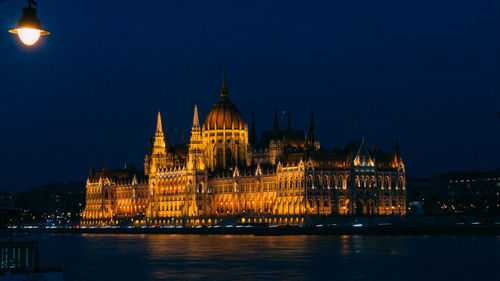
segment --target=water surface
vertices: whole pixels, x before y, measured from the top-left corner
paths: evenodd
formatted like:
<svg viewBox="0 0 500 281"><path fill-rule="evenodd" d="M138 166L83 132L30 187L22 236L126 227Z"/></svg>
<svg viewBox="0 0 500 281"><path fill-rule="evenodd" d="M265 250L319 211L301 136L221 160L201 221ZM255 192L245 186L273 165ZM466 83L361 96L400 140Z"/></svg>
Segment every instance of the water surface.
<svg viewBox="0 0 500 281"><path fill-rule="evenodd" d="M55 266L63 268L65 281L152 280L399 280L500 280L497 272L500 268L500 237L490 236L285 236L263 237L228 235L177 235L135 234L113 235L91 234L48 234L32 237L39 240L41 266Z"/></svg>

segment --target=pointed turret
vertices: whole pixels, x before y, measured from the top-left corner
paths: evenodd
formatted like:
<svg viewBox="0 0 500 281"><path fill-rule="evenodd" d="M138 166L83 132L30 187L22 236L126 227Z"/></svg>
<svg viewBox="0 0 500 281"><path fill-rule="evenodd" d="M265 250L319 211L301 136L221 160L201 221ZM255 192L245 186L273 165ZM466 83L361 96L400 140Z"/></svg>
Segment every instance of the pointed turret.
<svg viewBox="0 0 500 281"><path fill-rule="evenodd" d="M151 132L148 139L148 144L147 153L144 159L144 169L145 175L149 175L151 162L151 158L153 153L153 135Z"/></svg>
<svg viewBox="0 0 500 281"><path fill-rule="evenodd" d="M396 163L400 161L401 160L399 144L398 138L397 136L395 140L394 153L394 158Z"/></svg>
<svg viewBox="0 0 500 281"><path fill-rule="evenodd" d="M315 127L314 120L314 116L312 111L311 114L311 119L310 124L308 140L312 146L317 139Z"/></svg>
<svg viewBox="0 0 500 281"><path fill-rule="evenodd" d="M106 166L106 159L104 159L103 164L102 170L102 174L104 175L107 169Z"/></svg>
<svg viewBox="0 0 500 281"><path fill-rule="evenodd" d="M184 145L186 144L185 138L185 134L183 130L182 132L181 137L181 144Z"/></svg>
<svg viewBox="0 0 500 281"><path fill-rule="evenodd" d="M278 119L277 108L275 108L274 120L273 125L273 137L276 138L279 136L279 128Z"/></svg>
<svg viewBox="0 0 500 281"><path fill-rule="evenodd" d="M148 144L147 155L151 155L153 151L153 140L154 142L153 137L151 132L150 135L148 139Z"/></svg>
<svg viewBox="0 0 500 281"><path fill-rule="evenodd" d="M95 174L95 169L93 161L91 159L90 169L89 178L92 179L94 178Z"/></svg>
<svg viewBox="0 0 500 281"><path fill-rule="evenodd" d="M249 139L250 143L251 144L255 146L257 143L257 135L255 121L254 112L252 112L251 128L250 133Z"/></svg>
<svg viewBox="0 0 500 281"><path fill-rule="evenodd" d="M161 114L158 110L157 120L156 133L155 131L154 147L153 152L155 153L159 152L159 150L163 151L166 147L163 131L161 118Z"/></svg>
<svg viewBox="0 0 500 281"><path fill-rule="evenodd" d="M201 136L201 131L199 123L199 119L198 114L197 105L195 105L193 118L193 122L191 134L190 143L190 150L193 149L201 149L201 145L202 141Z"/></svg>
<svg viewBox="0 0 500 281"><path fill-rule="evenodd" d="M397 167L402 166L404 167L403 160L401 157L401 155L399 149L399 141L397 136L396 139L394 142L394 154L393 167Z"/></svg>
<svg viewBox="0 0 500 281"><path fill-rule="evenodd" d="M223 97L223 98L228 96L228 93L226 81L226 76L224 72L223 77L223 78L221 90L221 97Z"/></svg>
<svg viewBox="0 0 500 281"><path fill-rule="evenodd" d="M157 119L157 123L152 152L151 156L151 160L150 171L155 173L159 168L163 168L167 166L167 150L163 132L161 117L160 111L158 112Z"/></svg>
<svg viewBox="0 0 500 281"><path fill-rule="evenodd" d="M195 105L193 118L193 122L190 141L189 147L188 164L188 169L193 170L204 170L205 168L203 159L203 144L201 132L198 115L197 105Z"/></svg>
<svg viewBox="0 0 500 281"><path fill-rule="evenodd" d="M193 123L192 127L195 128L195 127L197 128L201 127L199 125L199 119L198 114L197 105L195 105L194 112L193 121ZM223 86L225 83L224 81L224 83Z"/></svg>
<svg viewBox="0 0 500 281"><path fill-rule="evenodd" d="M156 128L155 137L159 136L160 133L163 138L163 130L162 126L161 115L160 111L158 111L157 116L157 124Z"/></svg>

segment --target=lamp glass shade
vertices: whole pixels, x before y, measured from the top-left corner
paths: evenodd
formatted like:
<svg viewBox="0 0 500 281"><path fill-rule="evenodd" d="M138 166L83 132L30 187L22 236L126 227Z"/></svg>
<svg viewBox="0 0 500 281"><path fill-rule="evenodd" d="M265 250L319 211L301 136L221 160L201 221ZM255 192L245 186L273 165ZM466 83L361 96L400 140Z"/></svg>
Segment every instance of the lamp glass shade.
<svg viewBox="0 0 500 281"><path fill-rule="evenodd" d="M26 28L22 28L17 30L18 31L18 35L21 41L26 45L30 46L36 43L40 37L41 33L42 32L38 29Z"/></svg>
<svg viewBox="0 0 500 281"><path fill-rule="evenodd" d="M36 9L31 7L23 8L23 16L19 19L17 28L8 31L11 33L18 34L21 41L26 45L31 46L37 42L41 35L46 35L51 34L47 31L42 29L40 21L36 14Z"/></svg>

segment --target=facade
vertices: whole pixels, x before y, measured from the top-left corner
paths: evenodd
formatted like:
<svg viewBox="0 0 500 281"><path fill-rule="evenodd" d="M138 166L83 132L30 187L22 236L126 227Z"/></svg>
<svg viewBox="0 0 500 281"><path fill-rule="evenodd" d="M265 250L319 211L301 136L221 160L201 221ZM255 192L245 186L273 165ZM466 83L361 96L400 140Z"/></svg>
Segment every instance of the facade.
<svg viewBox="0 0 500 281"><path fill-rule="evenodd" d="M289 118L287 129L279 130L276 112L272 131L265 131L258 139L253 115L250 131L239 109L229 100L226 82L224 77L219 101L212 107L203 124L199 122L197 106L195 106L189 144L171 145L164 134L160 112L154 139L150 141L143 172L128 170L105 170L96 173L93 168L87 181L86 209L83 213L82 225L105 225L123 223L162 225L212 225L222 222L277 224L304 224L307 218L313 216L348 215L382 215L406 213L406 175L397 140L394 152L386 153L368 148L364 140L350 143L342 150L327 151L320 147L312 115L309 133L292 130Z"/></svg>
<svg viewBox="0 0 500 281"><path fill-rule="evenodd" d="M84 209L86 186L84 181L79 182L59 183L52 183L33 188L13 195L14 207L19 208L24 210L22 218L22 222L41 222L59 224L71 223L80 221L81 217L80 215Z"/></svg>
<svg viewBox="0 0 500 281"><path fill-rule="evenodd" d="M466 171L450 173L443 173L430 178L414 179L410 179L408 183L408 197L411 202L418 202L422 204L425 213L437 215L446 214L476 215L485 217L488 216L496 216L500 215L500 169L487 171Z"/></svg>

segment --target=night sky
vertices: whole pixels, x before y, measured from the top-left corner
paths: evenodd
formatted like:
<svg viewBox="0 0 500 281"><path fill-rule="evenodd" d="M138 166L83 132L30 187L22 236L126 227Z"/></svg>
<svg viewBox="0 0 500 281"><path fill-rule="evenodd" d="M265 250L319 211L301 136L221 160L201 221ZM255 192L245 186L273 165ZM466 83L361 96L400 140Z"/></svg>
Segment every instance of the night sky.
<svg viewBox="0 0 500 281"><path fill-rule="evenodd" d="M55 1L39 0L38 13L44 27L53 33L34 47L25 47L7 30L14 27L25 3L19 0L8 0L0 5L0 130L0 190L19 191L42 184L86 179L91 159L100 170L105 158L109 167L122 167L126 161L141 167L147 148L147 138L155 125L156 111L160 109L172 141L180 142L182 130L189 136L194 104L198 104L201 121L218 98L223 70L227 75L230 99L239 107L249 125L251 112L255 112L258 132L271 129L275 106L280 112L282 127L286 123L285 114L290 111L293 129L308 129L311 111L314 111L318 136L323 148L343 147L350 141L365 138L385 151L392 151L397 135L409 175L420 177L450 171L499 169L500 143L500 36L500 1L445 0L441 1L165 1Z"/></svg>

